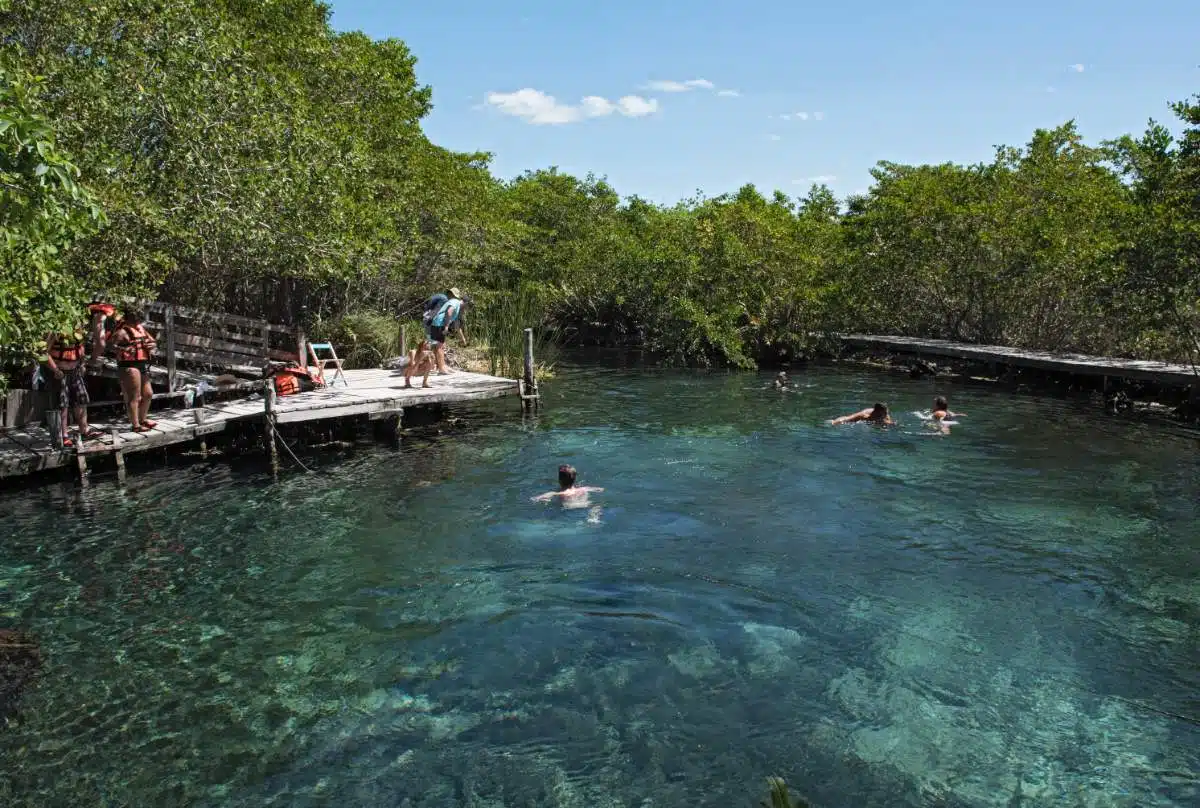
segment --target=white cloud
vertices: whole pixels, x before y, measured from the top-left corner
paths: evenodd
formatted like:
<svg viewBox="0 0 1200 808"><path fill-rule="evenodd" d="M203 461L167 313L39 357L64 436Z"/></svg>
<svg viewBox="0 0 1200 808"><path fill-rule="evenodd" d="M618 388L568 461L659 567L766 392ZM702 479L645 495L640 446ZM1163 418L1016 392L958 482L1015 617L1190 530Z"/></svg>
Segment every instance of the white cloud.
<svg viewBox="0 0 1200 808"><path fill-rule="evenodd" d="M818 176L800 178L793 180L793 184L801 185L826 184L837 180L836 175L816 175Z"/></svg>
<svg viewBox="0 0 1200 808"><path fill-rule="evenodd" d="M1069 68L1072 72L1081 73L1085 71L1085 65L1081 63L1075 63L1077 64L1070 65Z"/></svg>
<svg viewBox="0 0 1200 808"><path fill-rule="evenodd" d="M611 114L614 110L614 104L605 98L597 96L588 96L581 99L580 107L583 114L588 117L601 117Z"/></svg>
<svg viewBox="0 0 1200 808"><path fill-rule="evenodd" d="M658 104L657 100L644 98L636 95L628 95L620 98L617 103L620 113L629 117L643 117L654 113L658 108Z"/></svg>
<svg viewBox="0 0 1200 808"><path fill-rule="evenodd" d="M511 93L488 92L486 96L486 103L507 115L520 118L534 125L559 125L577 122L586 118L604 117L617 112L627 117L644 117L658 110L658 101L631 95L622 97L615 103L599 96L585 96L577 106L559 103L553 96L532 88L524 88Z"/></svg>
<svg viewBox="0 0 1200 808"><path fill-rule="evenodd" d="M1055 93L1057 89L1053 86L1048 86L1044 89L1046 93Z"/></svg>
<svg viewBox="0 0 1200 808"><path fill-rule="evenodd" d="M730 89L722 89L717 92L717 96L728 97L740 97L740 92L736 90Z"/></svg>
<svg viewBox="0 0 1200 808"><path fill-rule="evenodd" d="M710 90L714 88L713 82L703 79L693 79L684 81L666 80L656 80L647 82L644 88L653 91L677 93L682 92L687 92L696 89L706 89Z"/></svg>
<svg viewBox="0 0 1200 808"><path fill-rule="evenodd" d="M779 141L782 139L780 135L776 134L768 134L767 138L772 141Z"/></svg>
<svg viewBox="0 0 1200 808"><path fill-rule="evenodd" d="M815 112L811 113L802 111L801 112L787 113L776 115L768 115L769 119L791 120L806 121L811 120L820 121L824 120L825 114L822 112Z"/></svg>

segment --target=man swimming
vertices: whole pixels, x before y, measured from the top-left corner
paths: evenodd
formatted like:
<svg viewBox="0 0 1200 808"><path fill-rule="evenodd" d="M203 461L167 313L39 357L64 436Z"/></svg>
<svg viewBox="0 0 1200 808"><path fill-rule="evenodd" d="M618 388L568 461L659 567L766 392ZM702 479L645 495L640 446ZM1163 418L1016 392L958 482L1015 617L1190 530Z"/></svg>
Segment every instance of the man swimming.
<svg viewBox="0 0 1200 808"><path fill-rule="evenodd" d="M772 386L777 390L784 390L788 389L790 382L788 375L785 371L780 371L774 381Z"/></svg>
<svg viewBox="0 0 1200 808"><path fill-rule="evenodd" d="M887 403L877 402L873 408L868 408L852 414L833 419L829 423L833 425L840 425L859 422L865 422L888 425L894 425L894 421L890 415Z"/></svg>
<svg viewBox="0 0 1200 808"><path fill-rule="evenodd" d="M940 396L935 398L932 413L932 418L937 421L962 417L966 414L964 413L956 413L949 410L947 398Z"/></svg>
<svg viewBox="0 0 1200 808"><path fill-rule="evenodd" d="M561 497L564 505L568 507L586 507L588 503L588 495L594 492L599 493L605 490L599 487L583 486L576 485L577 471L573 466L563 464L558 468L558 479L561 490L549 492L533 497L533 501L546 502L550 501L557 497Z"/></svg>

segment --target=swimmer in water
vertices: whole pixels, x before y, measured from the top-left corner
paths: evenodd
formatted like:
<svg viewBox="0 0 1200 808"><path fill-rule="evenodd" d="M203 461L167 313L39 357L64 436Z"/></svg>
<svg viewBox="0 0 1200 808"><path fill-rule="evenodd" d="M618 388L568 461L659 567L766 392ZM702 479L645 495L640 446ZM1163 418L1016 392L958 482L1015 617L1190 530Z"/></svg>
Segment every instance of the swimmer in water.
<svg viewBox="0 0 1200 808"><path fill-rule="evenodd" d="M852 414L833 419L829 423L833 425L839 425L851 423L864 422L887 425L894 425L887 403L877 402L873 408L868 408Z"/></svg>
<svg viewBox="0 0 1200 808"><path fill-rule="evenodd" d="M558 470L558 477L560 490L545 493L534 497L532 501L545 502L551 501L556 497L561 497L565 507L587 507L589 494L603 492L604 488L576 485L577 472L575 468L569 465L561 465Z"/></svg>
<svg viewBox="0 0 1200 808"><path fill-rule="evenodd" d="M787 373L784 371L780 371L774 381L772 386L777 390L787 390L790 383Z"/></svg>
<svg viewBox="0 0 1200 808"><path fill-rule="evenodd" d="M936 421L940 421L962 417L966 414L964 413L956 413L949 410L947 398L940 396L935 398L932 413L932 418Z"/></svg>

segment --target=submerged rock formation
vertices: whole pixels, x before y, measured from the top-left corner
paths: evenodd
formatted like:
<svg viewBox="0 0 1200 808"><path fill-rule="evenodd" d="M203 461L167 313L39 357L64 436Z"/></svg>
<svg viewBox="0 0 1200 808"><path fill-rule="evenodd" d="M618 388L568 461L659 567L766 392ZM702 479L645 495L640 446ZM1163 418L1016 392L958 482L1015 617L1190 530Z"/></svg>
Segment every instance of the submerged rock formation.
<svg viewBox="0 0 1200 808"><path fill-rule="evenodd" d="M40 669L42 661L40 650L36 642L30 635L17 630L0 629L0 721L6 721L15 713L20 698L25 688L32 680Z"/></svg>

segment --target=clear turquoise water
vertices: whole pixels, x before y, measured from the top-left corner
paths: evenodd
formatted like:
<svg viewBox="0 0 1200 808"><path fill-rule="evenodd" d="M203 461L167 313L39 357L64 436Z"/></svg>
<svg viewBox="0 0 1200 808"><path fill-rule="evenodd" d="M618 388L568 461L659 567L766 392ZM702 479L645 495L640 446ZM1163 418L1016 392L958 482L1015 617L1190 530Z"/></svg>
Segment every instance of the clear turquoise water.
<svg viewBox="0 0 1200 808"><path fill-rule="evenodd" d="M510 400L471 409L441 437L304 459L318 468L272 480L247 462L142 470L124 493L101 479L83 494L63 485L0 495L0 627L22 627L39 635L48 663L17 724L0 732L2 806L752 806L763 794L764 777L778 773L821 806L1187 806L1200 804L1200 533L1196 528L1200 471L1196 439L1171 428L1109 418L1086 405L973 388L936 391L930 382L865 372L798 372L799 394L762 389L770 377L569 367L545 388L545 412L525 423ZM582 482L604 486L598 515L528 502L552 483L559 462L578 465ZM825 426L822 420L884 397L903 421L897 429ZM947 436L930 432L914 415L939 391L969 416Z"/></svg>

